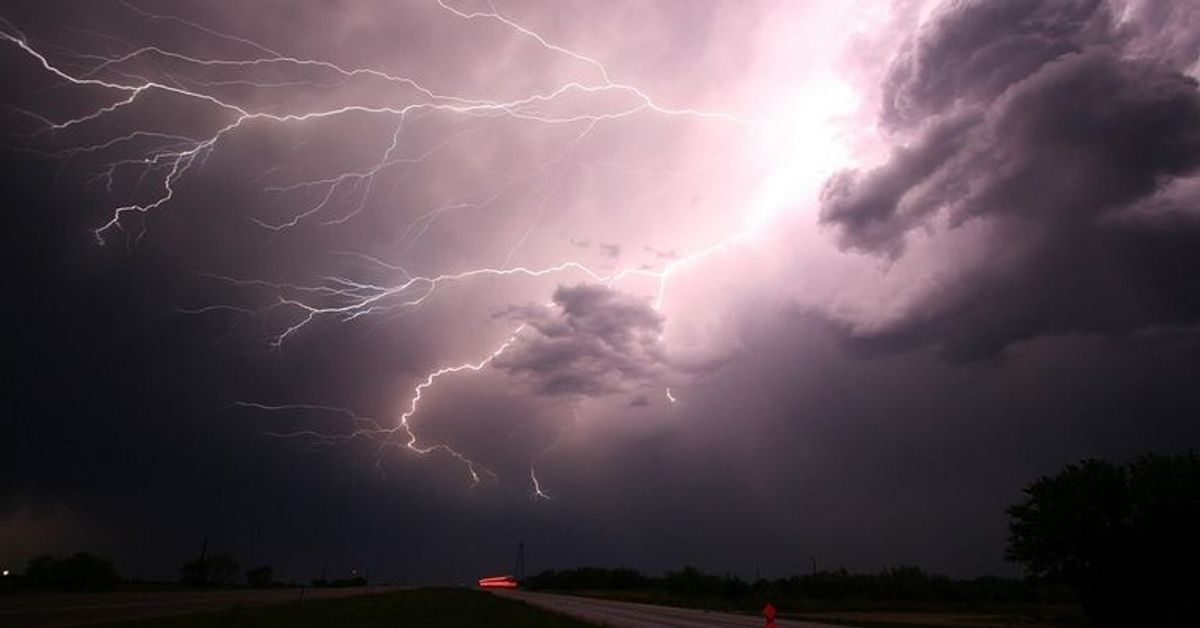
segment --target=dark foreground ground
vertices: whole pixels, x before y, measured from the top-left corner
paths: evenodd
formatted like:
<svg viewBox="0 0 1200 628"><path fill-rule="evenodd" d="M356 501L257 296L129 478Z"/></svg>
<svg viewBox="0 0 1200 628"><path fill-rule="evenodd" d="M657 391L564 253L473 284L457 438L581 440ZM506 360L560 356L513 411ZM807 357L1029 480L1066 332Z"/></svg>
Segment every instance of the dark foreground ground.
<svg viewBox="0 0 1200 628"><path fill-rule="evenodd" d="M193 589L181 589L152 591L117 591L98 593L54 593L8 594L0 596L0 627L18 626L41 627L92 626L133 619L142 619L235 608L245 608L388 593L400 590L395 587L347 587L343 588L295 589L291 588L239 590L235 589L200 591Z"/></svg>
<svg viewBox="0 0 1200 628"><path fill-rule="evenodd" d="M519 602L468 589L400 589L378 587L351 589L308 589L302 601L297 589L257 591L126 593L0 597L0 627L119 626L123 628L193 628L197 627L244 628L308 627L371 628L387 626L440 627L586 628L594 626Z"/></svg>
<svg viewBox="0 0 1200 628"><path fill-rule="evenodd" d="M658 598L620 601L596 592L585 597L526 592L502 592L498 595L469 589L402 589L389 586L333 589L292 589L83 594L0 595L0 628L90 626L189 628L215 626L222 628L323 627L370 628L387 626L458 627L580 628L601 625L617 628L681 627L693 628L760 627L762 618L751 612L734 613L692 600ZM782 613L780 628L837 624L867 628L942 628L955 626L977 628L1047 628L1071 625L1055 618L1018 613L968 611L964 609L871 610L855 609Z"/></svg>

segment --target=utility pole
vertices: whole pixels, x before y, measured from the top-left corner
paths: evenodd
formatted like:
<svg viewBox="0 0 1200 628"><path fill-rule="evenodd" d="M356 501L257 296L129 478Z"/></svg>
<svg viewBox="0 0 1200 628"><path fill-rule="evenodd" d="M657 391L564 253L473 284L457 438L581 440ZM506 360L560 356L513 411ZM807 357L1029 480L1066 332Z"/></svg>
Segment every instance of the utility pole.
<svg viewBox="0 0 1200 628"><path fill-rule="evenodd" d="M207 558L208 538L206 534L203 538L201 551L197 561L198 569L194 574L188 573L187 565L185 565L184 576L185 581L195 585L203 585L208 584L209 574L206 562Z"/></svg>
<svg viewBox="0 0 1200 628"><path fill-rule="evenodd" d="M207 583L208 577L208 570L206 562L207 558L208 537L206 534L203 539L201 553L199 558L200 572L200 576L202 583Z"/></svg>
<svg viewBox="0 0 1200 628"><path fill-rule="evenodd" d="M524 544L522 540L518 545L514 569L514 577L519 582L525 580L525 563Z"/></svg>

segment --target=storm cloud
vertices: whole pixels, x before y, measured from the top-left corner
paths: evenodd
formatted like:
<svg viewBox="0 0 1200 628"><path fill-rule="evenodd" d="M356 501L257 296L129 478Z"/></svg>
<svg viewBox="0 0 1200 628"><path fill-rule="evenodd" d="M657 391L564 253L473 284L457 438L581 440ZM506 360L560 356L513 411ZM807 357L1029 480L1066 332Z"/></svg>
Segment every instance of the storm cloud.
<svg viewBox="0 0 1200 628"><path fill-rule="evenodd" d="M819 567L870 569L912 564L958 576L1017 572L1004 558L1005 511L1028 481L1076 460L1200 446L1200 104L1200 9L1195 2L1068 0L846 2L363 0L354 3L10 0L0 8L0 179L4 182L5 332L0 429L0 564L9 569L36 553L87 550L113 556L126 574L170 580L203 543L298 581L366 568L377 581L460 584L511 566L514 543L525 540L530 571L593 564L779 577Z"/></svg>
<svg viewBox="0 0 1200 628"><path fill-rule="evenodd" d="M894 129L895 147L885 163L872 169L845 171L829 179L822 193L821 221L834 228L843 247L897 259L914 235L938 238L974 220L983 224L970 242L987 262L960 270L912 309L912 314L854 343L880 349L935 343L959 360L990 356L1015 342L1043 334L1127 332L1157 326L1190 326L1200 317L1200 301L1190 278L1200 265L1196 237L1198 202L1193 179L1200 164L1200 95L1196 80L1175 62L1179 49L1192 43L1138 46L1103 2L954 3L901 51L886 76L881 121Z"/></svg>
<svg viewBox="0 0 1200 628"><path fill-rule="evenodd" d="M495 365L512 375L530 383L538 393L551 395L572 394L595 396L622 391L632 391L652 384L666 373L667 363L661 343L662 315L652 308L648 299L622 294L603 285L580 284L575 286L561 286L553 292L553 306L529 306L509 309L498 315L523 322L524 327L512 344L495 361Z"/></svg>

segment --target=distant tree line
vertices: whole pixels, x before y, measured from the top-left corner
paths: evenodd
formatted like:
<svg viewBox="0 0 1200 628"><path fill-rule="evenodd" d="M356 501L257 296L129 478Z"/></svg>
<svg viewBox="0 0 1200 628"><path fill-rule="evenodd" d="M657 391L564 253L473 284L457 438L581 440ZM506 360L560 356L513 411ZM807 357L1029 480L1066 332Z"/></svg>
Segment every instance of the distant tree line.
<svg viewBox="0 0 1200 628"><path fill-rule="evenodd" d="M121 583L121 577L114 564L111 560L84 551L68 556L42 555L29 559L24 574L13 574L14 588L20 588L71 591L98 590L110 589Z"/></svg>
<svg viewBox="0 0 1200 628"><path fill-rule="evenodd" d="M221 552L209 554L205 549L197 558L185 562L181 567L182 583L198 587L224 587L232 584L240 570L240 563L230 554ZM246 585L255 588L286 587L298 587L298 583L284 583L276 580L274 569L268 565L261 565L242 572ZM309 585L315 588L336 587L352 587L365 586L369 583L366 578L356 574L348 578L316 578L311 580Z"/></svg>
<svg viewBox="0 0 1200 628"><path fill-rule="evenodd" d="M125 582L111 560L88 552L79 552L68 556L42 555L29 559L23 572L18 571L7 573L0 581L0 591L14 590L89 591L109 590Z"/></svg>
<svg viewBox="0 0 1200 628"><path fill-rule="evenodd" d="M228 585L240 568L240 564L231 555L224 553L202 554L198 557L186 562L181 566L182 582L189 585L198 587L221 586Z"/></svg>
<svg viewBox="0 0 1200 628"><path fill-rule="evenodd" d="M851 606L864 602L1063 603L1073 599L1070 591L1036 579L1003 578L991 576L962 580L931 574L915 567L900 567L873 574L855 574L842 569L771 580L745 581L733 575L720 576L703 573L691 566L658 577L645 575L628 567L613 569L586 567L560 571L545 571L524 581L525 588L568 592L601 591L652 592L674 597L713 601L715 606L750 607L768 600L781 608L806 606L808 602L841 603Z"/></svg>
<svg viewBox="0 0 1200 628"><path fill-rule="evenodd" d="M348 578L329 579L321 578L314 579L309 583L313 588L334 587L354 587L365 586L369 583L366 578L359 576Z"/></svg>
<svg viewBox="0 0 1200 628"><path fill-rule="evenodd" d="M814 601L862 608L881 603L1058 603L1077 600L1093 626L1097 628L1147 626L1162 628L1195 628L1200 620L1200 455L1190 451L1178 454L1146 454L1126 464L1088 459L1027 485L1024 500L1008 509L1011 524L1006 556L1026 567L1025 579L991 577L957 580L927 573L915 567L903 567L872 574L852 574L842 570L748 583L736 577L708 575L690 567L654 578L630 569L584 568L544 572L526 580L527 588L579 592L625 592L656 593L663 597L699 599L701 605L749 606L768 599L781 608L802 607Z"/></svg>
<svg viewBox="0 0 1200 628"><path fill-rule="evenodd" d="M85 551L67 556L41 555L29 560L23 572L12 573L0 579L0 590L98 591L109 590L121 585L140 587L163 584L134 578L128 579L122 577L112 560ZM215 553L187 561L181 567L181 583L198 587L222 587L235 586L240 565L230 554ZM282 583L275 580L273 567L262 565L243 572L246 585L256 588L291 586L300 586L293 583ZM364 578L331 581L323 586L341 586L366 585Z"/></svg>

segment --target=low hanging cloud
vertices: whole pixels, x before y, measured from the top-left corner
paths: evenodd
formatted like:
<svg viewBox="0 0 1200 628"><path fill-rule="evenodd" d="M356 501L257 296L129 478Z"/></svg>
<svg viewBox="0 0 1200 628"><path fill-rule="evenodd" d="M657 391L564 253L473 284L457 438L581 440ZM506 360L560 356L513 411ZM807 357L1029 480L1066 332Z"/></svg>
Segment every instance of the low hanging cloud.
<svg viewBox="0 0 1200 628"><path fill-rule="evenodd" d="M1200 323L1200 296L1194 282L1200 259L1200 96L1195 79L1185 74L1200 54L1200 42L1153 28L1166 15L1195 22L1200 13L1181 2L1157 11L1096 1L1059 2L1024 0L1002 3L977 1L952 4L899 51L884 79L880 124L891 131L894 144L889 160L874 169L844 171L828 179L822 192L821 223L833 228L842 247L892 259L903 257L916 236L941 237L971 221L986 222L976 244L989 262L962 269L942 260L954 272L905 316L882 329L851 336L852 345L870 351L887 351L935 343L951 358L971 360L994 355L1015 342L1045 334L1128 332L1156 326L1189 326Z"/></svg>
<svg viewBox="0 0 1200 628"><path fill-rule="evenodd" d="M664 319L646 300L597 284L580 284L575 286L560 286L553 292L553 305L512 307L496 315L525 323L525 327L514 343L492 363L515 378L529 382L535 392L545 395L573 395L598 396L642 389L662 378L668 367L660 339Z"/></svg>

